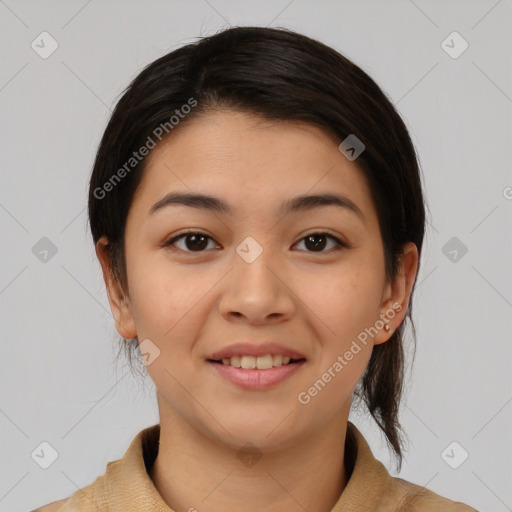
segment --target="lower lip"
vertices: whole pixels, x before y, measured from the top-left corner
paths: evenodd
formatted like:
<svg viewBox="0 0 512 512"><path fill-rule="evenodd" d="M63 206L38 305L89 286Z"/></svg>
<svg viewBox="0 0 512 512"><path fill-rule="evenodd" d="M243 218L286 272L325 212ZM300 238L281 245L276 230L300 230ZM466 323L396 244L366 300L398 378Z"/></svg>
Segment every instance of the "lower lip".
<svg viewBox="0 0 512 512"><path fill-rule="evenodd" d="M207 361L220 375L234 384L244 389L251 390L264 390L276 385L292 375L305 363L305 359L297 362L285 365L274 367L270 369L261 370L255 369L246 369L238 368L220 363L216 363L212 361Z"/></svg>

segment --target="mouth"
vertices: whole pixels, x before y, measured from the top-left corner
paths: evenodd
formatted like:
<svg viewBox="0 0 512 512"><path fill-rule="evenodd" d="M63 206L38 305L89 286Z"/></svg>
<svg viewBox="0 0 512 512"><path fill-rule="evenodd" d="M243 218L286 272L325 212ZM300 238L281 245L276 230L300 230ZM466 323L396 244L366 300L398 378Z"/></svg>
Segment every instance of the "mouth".
<svg viewBox="0 0 512 512"><path fill-rule="evenodd" d="M276 355L267 354L269 355L260 356L256 357L243 355L239 356L233 356L228 358L216 359L207 359L208 362L215 363L221 365L228 366L245 370L269 370L273 368L292 365L302 363L307 360L304 358L292 358L288 356Z"/></svg>
<svg viewBox="0 0 512 512"><path fill-rule="evenodd" d="M230 384L245 390L262 391L276 386L296 373L306 362L306 357L294 347L289 347L275 341L267 340L256 340L245 340L225 347L213 353L208 354L205 361L212 370L215 376L219 377Z"/></svg>
<svg viewBox="0 0 512 512"><path fill-rule="evenodd" d="M237 387L249 391L264 391L275 387L299 371L306 362L305 358L295 359L288 357L266 355L257 357L251 356L232 356L231 358L215 359L207 359L206 362L212 369L215 375L220 377L224 380Z"/></svg>

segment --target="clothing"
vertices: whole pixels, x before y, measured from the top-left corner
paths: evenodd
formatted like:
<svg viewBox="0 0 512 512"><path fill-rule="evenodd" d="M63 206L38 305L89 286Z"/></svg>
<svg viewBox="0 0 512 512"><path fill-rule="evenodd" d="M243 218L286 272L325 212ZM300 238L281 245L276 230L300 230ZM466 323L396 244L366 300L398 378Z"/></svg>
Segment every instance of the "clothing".
<svg viewBox="0 0 512 512"><path fill-rule="evenodd" d="M442 497L422 487L390 475L382 463L374 457L368 444L354 424L348 421L345 448L345 462L349 471L347 484L331 512L478 512L471 507ZM94 511L109 512L173 512L166 504L153 484L148 472L157 456L159 445L160 424L158 424L138 432L122 459L107 463L106 473L98 478L90 485L76 492L69 498L51 503L31 512L90 512Z"/></svg>

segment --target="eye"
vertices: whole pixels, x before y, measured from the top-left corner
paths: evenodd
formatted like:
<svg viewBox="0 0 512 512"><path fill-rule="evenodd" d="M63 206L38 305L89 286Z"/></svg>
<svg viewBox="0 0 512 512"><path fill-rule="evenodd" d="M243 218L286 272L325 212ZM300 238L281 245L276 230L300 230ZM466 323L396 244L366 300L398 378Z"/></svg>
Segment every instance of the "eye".
<svg viewBox="0 0 512 512"><path fill-rule="evenodd" d="M186 232L172 238L167 241L163 244L164 247L173 246L177 248L186 252L204 252L208 245L208 241L213 241L213 239L207 235L199 232Z"/></svg>
<svg viewBox="0 0 512 512"><path fill-rule="evenodd" d="M317 233L312 233L303 238L299 243L303 243L309 249L308 252L328 252L324 250L330 240L333 245L334 250L337 250L343 247L348 249L348 244L343 242L333 235L326 232L319 232Z"/></svg>
<svg viewBox="0 0 512 512"><path fill-rule="evenodd" d="M205 234L200 232L186 232L171 238L162 245L165 247L175 246L173 247L186 252L204 252L208 247L209 241L213 242L212 238ZM336 250L343 247L348 249L349 245L343 242L335 236L325 232L320 232L316 233L312 233L303 238L297 245L303 242L308 252L328 252L325 250L330 240L332 245L330 248Z"/></svg>

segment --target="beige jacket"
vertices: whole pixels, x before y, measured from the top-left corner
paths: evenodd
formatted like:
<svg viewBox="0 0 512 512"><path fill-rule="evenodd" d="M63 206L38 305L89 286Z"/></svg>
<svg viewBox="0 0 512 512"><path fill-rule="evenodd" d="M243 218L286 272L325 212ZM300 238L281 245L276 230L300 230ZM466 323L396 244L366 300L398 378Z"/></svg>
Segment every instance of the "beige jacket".
<svg viewBox="0 0 512 512"><path fill-rule="evenodd" d="M158 452L160 426L158 424L138 432L122 459L108 463L105 474L99 477L90 485L76 492L67 499L60 500L39 508L33 512L170 512L174 512L163 500L148 474L146 469L152 466ZM442 497L425 488L391 476L381 462L375 458L363 436L350 421L347 430L347 460L353 460L353 468L348 483L331 512L477 512L474 508Z"/></svg>

